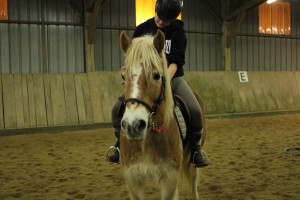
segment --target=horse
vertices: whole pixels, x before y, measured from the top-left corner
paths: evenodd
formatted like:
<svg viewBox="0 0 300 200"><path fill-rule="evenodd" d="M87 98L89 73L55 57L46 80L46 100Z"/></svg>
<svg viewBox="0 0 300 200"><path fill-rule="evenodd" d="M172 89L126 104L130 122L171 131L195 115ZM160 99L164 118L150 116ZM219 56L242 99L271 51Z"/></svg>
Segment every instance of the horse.
<svg viewBox="0 0 300 200"><path fill-rule="evenodd" d="M173 113L174 102L172 96L170 81L167 71L167 63L165 55L163 51L165 42L165 37L163 32L158 30L154 37L150 35L139 37L132 40L123 31L120 36L120 45L125 57L124 65L121 69L121 73L124 80L124 104L125 110L121 122L122 131L120 137L120 161L124 169L124 174L131 199L140 200L144 198L145 180L150 178L160 187L161 199L178 199L178 178L181 173L186 177L191 186L193 199L199 199L197 189L197 169L190 164L190 148L188 144L183 148L178 125ZM199 95L195 94L202 109L204 112L204 105ZM205 126L201 145L203 145L205 140Z"/></svg>

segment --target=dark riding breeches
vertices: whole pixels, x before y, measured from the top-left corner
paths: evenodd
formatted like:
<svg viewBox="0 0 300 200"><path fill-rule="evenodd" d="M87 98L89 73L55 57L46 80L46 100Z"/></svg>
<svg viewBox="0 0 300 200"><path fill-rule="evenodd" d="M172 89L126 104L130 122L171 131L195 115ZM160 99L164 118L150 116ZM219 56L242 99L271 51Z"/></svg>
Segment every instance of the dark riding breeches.
<svg viewBox="0 0 300 200"><path fill-rule="evenodd" d="M185 80L181 77L176 77L171 80L172 93L177 95L184 99L190 111L191 117L191 133L195 140L200 141L202 132L203 124L202 110L197 99L188 85Z"/></svg>

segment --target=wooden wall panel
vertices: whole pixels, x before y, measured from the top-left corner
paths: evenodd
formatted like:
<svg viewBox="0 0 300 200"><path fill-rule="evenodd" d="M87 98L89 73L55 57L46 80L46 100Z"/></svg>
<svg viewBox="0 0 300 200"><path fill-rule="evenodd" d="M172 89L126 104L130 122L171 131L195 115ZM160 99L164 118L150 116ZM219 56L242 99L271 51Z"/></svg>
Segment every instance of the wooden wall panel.
<svg viewBox="0 0 300 200"><path fill-rule="evenodd" d="M78 114L76 98L74 77L73 74L63 74L64 87L65 99L66 104L66 108L67 124L78 124Z"/></svg>
<svg viewBox="0 0 300 200"><path fill-rule="evenodd" d="M63 81L62 74L57 74L50 76L50 89L52 106L53 116L53 123L55 126L58 125L65 125L67 121L66 118L66 111L65 98L64 94Z"/></svg>
<svg viewBox="0 0 300 200"><path fill-rule="evenodd" d="M74 77L75 85L76 97L78 109L78 116L79 124L86 124L87 122L87 116L85 106L84 96L83 91L82 79L82 75L80 74L75 74Z"/></svg>
<svg viewBox="0 0 300 200"><path fill-rule="evenodd" d="M114 75L110 74L104 75L101 73L91 73L88 79L88 74L42 74L12 75L0 75L0 89L4 91L0 91L0 129L28 128L54 126L69 125L86 124L110 122L111 108L106 106L118 97L103 93L111 86L106 84L111 80L116 81ZM110 91L115 90L112 87ZM101 99L105 99L102 103Z"/></svg>
<svg viewBox="0 0 300 200"><path fill-rule="evenodd" d="M37 127L43 127L47 126L47 117L46 110L45 95L44 88L43 75L41 74L35 74L33 75L34 91L34 97L36 113L36 119Z"/></svg>
<svg viewBox="0 0 300 200"><path fill-rule="evenodd" d="M15 76L14 74L14 82L15 98L16 108L16 112L17 128L23 128L25 127L25 123L24 118L25 120L24 113L23 97L22 84L22 77L20 74L16 74Z"/></svg>
<svg viewBox="0 0 300 200"><path fill-rule="evenodd" d="M93 123L93 113L92 109L91 96L93 94L90 94L89 82L88 79L87 74L80 74L81 78L81 82L82 86L84 101L85 105L86 119L87 124L89 124Z"/></svg>
<svg viewBox="0 0 300 200"><path fill-rule="evenodd" d="M22 83L22 95L23 103L24 119L24 127L30 127L30 122L29 107L28 94L27 79L27 75L21 75Z"/></svg>
<svg viewBox="0 0 300 200"><path fill-rule="evenodd" d="M8 129L16 128L17 126L16 107L15 93L14 86L14 82L13 75L4 75L3 73L2 77L3 97L4 116L5 128Z"/></svg>
<svg viewBox="0 0 300 200"><path fill-rule="evenodd" d="M101 88L108 84L107 83L102 81L101 78L98 73L89 73L87 74L88 78L88 81L90 90L91 104L92 105L93 121L94 123L98 123L103 122L103 116L102 103L103 105L102 99L103 91L102 93Z"/></svg>
<svg viewBox="0 0 300 200"><path fill-rule="evenodd" d="M0 130L3 129L4 129L4 122L3 107L3 99L2 92L3 94L2 85L2 77L0 74Z"/></svg>
<svg viewBox="0 0 300 200"><path fill-rule="evenodd" d="M44 85L45 99L47 118L47 122L48 126L53 126L54 124L53 117L53 113L51 97L51 90L50 81L50 77L54 75L46 74L44 74Z"/></svg>
<svg viewBox="0 0 300 200"><path fill-rule="evenodd" d="M30 128L53 126L79 125L98 123L111 123L111 111L112 107L123 90L122 81L118 72L93 72L86 74L22 75L0 75L0 88L3 89L0 93L0 115L2 110L5 115L0 116L0 129L14 129L32 127ZM240 105L240 107L235 106L238 110L233 111L230 103L223 106L221 99L217 100L220 108L225 110L219 110L212 107L210 112L224 113L245 112L250 112L286 109L298 109L300 105L299 97L300 93L299 87L300 77L298 72L268 72L262 73L249 72L249 84L240 84L236 85L236 81L239 82L237 74L228 72L224 73L214 72L206 73L186 73L186 80L191 80L191 75L201 82L190 82L195 86L202 85L201 93L208 98L217 94L223 94L219 87L226 82L227 86L236 91L236 95L232 97L232 92L229 92L230 98L234 103ZM218 80L216 85L212 87L206 87L213 80ZM264 99L253 99L253 97L264 96ZM74 119L70 119L70 114L73 115ZM277 85L279 79L281 84Z"/></svg>
<svg viewBox="0 0 300 200"><path fill-rule="evenodd" d="M300 63L300 51L297 51L297 57L296 55L297 59L297 63ZM297 39L297 46L300 47L300 39ZM297 65L297 69L299 72L300 68L300 64ZM300 22L299 23L300 25Z"/></svg>
<svg viewBox="0 0 300 200"><path fill-rule="evenodd" d="M90 97L89 88L88 82L86 74L76 74L74 75L75 83L76 96L78 111L78 116L79 124L91 124L93 121L93 115L92 110Z"/></svg>
<svg viewBox="0 0 300 200"><path fill-rule="evenodd" d="M117 100L118 96L119 98L120 93L119 89L115 87L115 86L117 82L115 79L115 74L110 72L98 72L100 73L96 73L99 75L101 83L101 88L99 89L101 93L101 104L102 110L101 115L102 113L102 118L103 122L107 123L111 122L111 117L112 107L108 106L109 105L114 104ZM112 83L110 84L102 84L104 83ZM111 92L106 92L108 91L113 91ZM122 81L118 82L121 83Z"/></svg>
<svg viewBox="0 0 300 200"><path fill-rule="evenodd" d="M26 78L27 78L27 83L28 99L29 117L29 126L32 127L36 127L36 110L34 94L34 86L33 79L32 75L28 74Z"/></svg>

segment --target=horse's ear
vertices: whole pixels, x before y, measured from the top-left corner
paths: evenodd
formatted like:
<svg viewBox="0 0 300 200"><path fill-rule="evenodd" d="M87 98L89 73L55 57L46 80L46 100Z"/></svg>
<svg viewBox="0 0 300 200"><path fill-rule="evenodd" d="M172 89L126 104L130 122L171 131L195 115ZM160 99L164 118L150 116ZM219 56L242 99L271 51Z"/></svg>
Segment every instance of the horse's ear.
<svg viewBox="0 0 300 200"><path fill-rule="evenodd" d="M153 43L158 53L161 54L164 48L165 42L165 37L164 33L160 30L158 29L156 34L153 40Z"/></svg>
<svg viewBox="0 0 300 200"><path fill-rule="evenodd" d="M131 40L124 31L123 31L120 36L120 44L121 48L124 53L125 55L128 49L131 44Z"/></svg>

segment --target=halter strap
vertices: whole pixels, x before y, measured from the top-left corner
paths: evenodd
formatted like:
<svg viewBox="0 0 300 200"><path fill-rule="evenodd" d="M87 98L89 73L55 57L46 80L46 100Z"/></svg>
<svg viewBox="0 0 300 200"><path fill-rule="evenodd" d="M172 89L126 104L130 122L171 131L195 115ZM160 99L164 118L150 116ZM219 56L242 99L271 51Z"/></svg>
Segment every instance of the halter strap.
<svg viewBox="0 0 300 200"><path fill-rule="evenodd" d="M124 104L124 106L127 102L131 102L131 104L134 104L136 102L143 105L150 110L151 113L152 109L149 105L150 104L148 104L145 102L137 98L129 98L123 102Z"/></svg>
<svg viewBox="0 0 300 200"><path fill-rule="evenodd" d="M161 91L158 99L152 107L144 101L137 98L129 98L123 101L123 102L125 106L127 102L131 102L131 104L134 104L136 102L145 106L150 112L150 117L152 118L157 112L159 108L162 101L165 101L165 82L166 80L164 74L162 77L162 82Z"/></svg>
<svg viewBox="0 0 300 200"><path fill-rule="evenodd" d="M158 99L152 107L144 101L137 98L129 98L123 101L123 102L125 106L127 102L131 102L131 104L134 104L136 102L145 106L150 112L149 119L149 123L150 121L153 123L151 123L147 126L151 125L154 132L158 131L156 130L158 129L154 128L154 122L152 122L152 119L154 115L158 112L160 105L162 101L165 101L165 92L166 94L165 88L165 84L166 80L164 74L162 77L162 84L160 94ZM160 132L163 130L164 126L164 123L161 129Z"/></svg>

